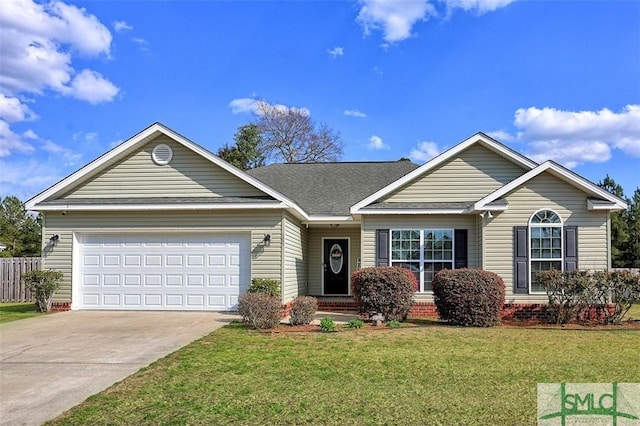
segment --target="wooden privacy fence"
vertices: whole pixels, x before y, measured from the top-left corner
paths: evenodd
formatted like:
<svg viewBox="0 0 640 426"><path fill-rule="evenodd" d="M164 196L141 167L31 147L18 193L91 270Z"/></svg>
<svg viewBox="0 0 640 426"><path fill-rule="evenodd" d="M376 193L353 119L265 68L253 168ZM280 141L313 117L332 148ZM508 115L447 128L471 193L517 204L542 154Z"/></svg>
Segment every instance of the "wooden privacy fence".
<svg viewBox="0 0 640 426"><path fill-rule="evenodd" d="M24 273L41 268L41 257L31 257L29 258L0 258L0 292L1 302L33 302L34 300L31 294L27 289L22 279Z"/></svg>

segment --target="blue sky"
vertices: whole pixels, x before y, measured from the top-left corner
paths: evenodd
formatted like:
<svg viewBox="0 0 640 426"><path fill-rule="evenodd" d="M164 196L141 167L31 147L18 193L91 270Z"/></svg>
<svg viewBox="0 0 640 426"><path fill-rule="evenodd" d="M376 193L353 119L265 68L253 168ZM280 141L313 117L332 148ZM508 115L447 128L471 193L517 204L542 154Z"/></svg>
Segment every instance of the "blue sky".
<svg viewBox="0 0 640 426"><path fill-rule="evenodd" d="M254 100L309 110L312 118L341 132L347 161L412 159L419 164L481 130L539 162L552 158L596 183L608 173L631 195L640 182L640 1L399 0L323 1L61 1L4 0L0 10L0 196L15 195L26 200L157 120L215 153L223 143L231 143L237 127L250 121Z"/></svg>

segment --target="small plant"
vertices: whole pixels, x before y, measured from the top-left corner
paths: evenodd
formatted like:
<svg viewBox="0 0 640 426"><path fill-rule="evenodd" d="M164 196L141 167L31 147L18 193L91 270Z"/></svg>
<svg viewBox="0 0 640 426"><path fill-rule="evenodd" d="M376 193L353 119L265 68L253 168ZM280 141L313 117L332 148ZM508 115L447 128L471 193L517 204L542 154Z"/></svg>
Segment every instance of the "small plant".
<svg viewBox="0 0 640 426"><path fill-rule="evenodd" d="M302 325L309 324L313 321L318 305L316 298L309 296L298 296L292 302L291 306L290 325Z"/></svg>
<svg viewBox="0 0 640 426"><path fill-rule="evenodd" d="M246 292L251 293L260 293L268 295L277 298L281 298L280 284L279 280L275 279L261 278L254 278Z"/></svg>
<svg viewBox="0 0 640 426"><path fill-rule="evenodd" d="M48 312L51 308L54 293L59 289L63 276L63 272L52 270L34 270L24 274L23 279L28 290L30 290L36 300L36 307L38 312Z"/></svg>
<svg viewBox="0 0 640 426"><path fill-rule="evenodd" d="M267 329L276 327L280 322L281 318L282 306L280 302L277 298L261 293L243 293L238 299L238 309L239 313L242 317L244 322L248 323L259 329Z"/></svg>
<svg viewBox="0 0 640 426"><path fill-rule="evenodd" d="M365 322L359 319L352 319L348 321L347 326L350 328L354 328L359 329L363 327Z"/></svg>
<svg viewBox="0 0 640 426"><path fill-rule="evenodd" d="M401 327L401 323L400 322L395 320L391 320L386 322L387 327L392 328L397 328Z"/></svg>
<svg viewBox="0 0 640 426"><path fill-rule="evenodd" d="M332 332L336 331L336 326L333 320L329 317L326 317L320 320L320 327L322 332Z"/></svg>

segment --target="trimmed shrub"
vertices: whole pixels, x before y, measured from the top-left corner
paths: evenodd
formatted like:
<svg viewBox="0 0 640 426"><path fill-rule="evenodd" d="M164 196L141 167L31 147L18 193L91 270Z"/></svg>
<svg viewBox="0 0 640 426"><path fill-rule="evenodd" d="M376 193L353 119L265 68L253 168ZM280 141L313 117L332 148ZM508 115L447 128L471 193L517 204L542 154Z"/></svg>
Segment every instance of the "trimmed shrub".
<svg viewBox="0 0 640 426"><path fill-rule="evenodd" d="M28 290L30 290L35 298L37 311L42 312L48 312L51 308L54 293L59 289L63 278L63 273L55 270L34 270L24 274L22 278Z"/></svg>
<svg viewBox="0 0 640 426"><path fill-rule="evenodd" d="M633 274L629 271L616 271L612 272L602 271L565 271L551 270L537 273L536 277L546 290L552 315L552 320L558 324L566 324L578 319L608 323L619 324L626 313L636 301L640 300L640 276Z"/></svg>
<svg viewBox="0 0 640 426"><path fill-rule="evenodd" d="M567 324L576 318L580 312L586 308L587 304L585 296L590 283L590 277L586 272L580 271L563 272L563 271L553 269L536 273L536 278L545 289L547 293L552 319L556 324Z"/></svg>
<svg viewBox="0 0 640 426"><path fill-rule="evenodd" d="M279 280L275 279L259 278L254 278L246 292L251 293L260 293L268 295L273 297L280 298L281 296L280 288L280 284Z"/></svg>
<svg viewBox="0 0 640 426"><path fill-rule="evenodd" d="M318 304L316 298L309 296L297 296L291 304L291 308L290 321L291 325L302 325L311 323L317 310Z"/></svg>
<svg viewBox="0 0 640 426"><path fill-rule="evenodd" d="M397 267L370 267L357 270L351 276L353 295L359 309L359 313L370 316L374 314L382 314L386 320L405 320L414 303L414 293L419 288L415 277L411 271Z"/></svg>
<svg viewBox="0 0 640 426"><path fill-rule="evenodd" d="M476 269L458 269L456 270L441 270L434 276L433 284L434 300L438 314L441 319L457 325L483 327L499 325L501 321L501 311L505 298L505 287L502 279L497 273Z"/></svg>
<svg viewBox="0 0 640 426"><path fill-rule="evenodd" d="M267 329L276 327L280 322L281 318L282 306L280 302L277 298L261 293L243 293L238 299L238 310L243 319L243 321L250 324L257 329Z"/></svg>

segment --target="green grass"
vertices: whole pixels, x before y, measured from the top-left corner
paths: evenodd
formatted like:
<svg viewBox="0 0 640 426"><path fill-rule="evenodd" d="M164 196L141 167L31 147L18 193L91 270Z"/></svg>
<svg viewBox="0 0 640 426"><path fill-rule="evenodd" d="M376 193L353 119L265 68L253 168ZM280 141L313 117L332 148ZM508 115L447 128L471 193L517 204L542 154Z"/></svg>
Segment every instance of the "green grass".
<svg viewBox="0 0 640 426"><path fill-rule="evenodd" d="M41 313L36 312L35 305L32 303L0 303L0 323L3 323L18 320L35 316L41 315Z"/></svg>
<svg viewBox="0 0 640 426"><path fill-rule="evenodd" d="M638 303L633 304L629 311L628 311L623 319L623 321L634 319L632 320L640 320L640 302L636 302Z"/></svg>
<svg viewBox="0 0 640 426"><path fill-rule="evenodd" d="M173 424L246 424L255 425L278 424L412 424L519 425L536 424L536 384L542 382L640 382L640 368L638 364L639 330L508 328L481 329L451 327L432 324L427 326L380 330L347 329L337 333L261 333L233 324L191 344L84 402L49 424Z"/></svg>

